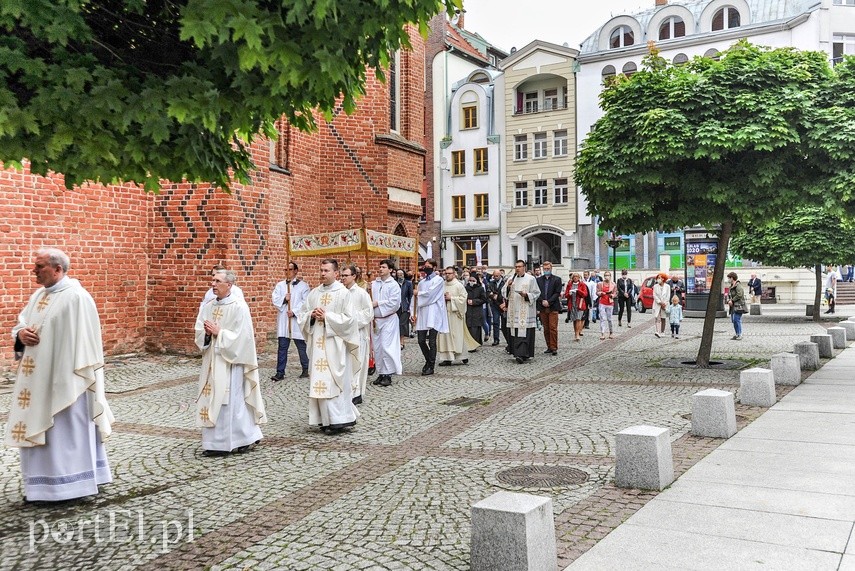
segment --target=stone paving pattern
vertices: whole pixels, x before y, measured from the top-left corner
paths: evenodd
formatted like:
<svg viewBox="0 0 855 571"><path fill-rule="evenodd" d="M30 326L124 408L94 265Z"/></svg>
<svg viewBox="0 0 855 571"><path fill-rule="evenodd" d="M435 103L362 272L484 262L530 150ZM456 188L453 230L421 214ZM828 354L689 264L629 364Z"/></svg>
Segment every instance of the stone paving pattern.
<svg viewBox="0 0 855 571"><path fill-rule="evenodd" d="M544 355L541 334L534 363L518 366L502 347L485 346L470 356L470 364L438 368L435 377L417 376L423 361L414 339L406 344L404 373L387 389L370 386L355 430L330 437L307 425L308 382L299 379L294 350L284 383L266 382L274 368L273 347L260 356L265 399L271 423L262 429L266 440L252 453L204 459L192 414L199 358L137 355L112 358L106 370L108 397L118 422L107 446L115 481L94 497L55 505L23 504L17 450L0 450L0 546L0 569L287 569L292 570L413 569L468 570L470 505L501 489L551 496L553 501L560 568L566 566L651 499L656 492L618 489L612 483L614 433L633 424L652 424L670 429L677 476L724 441L690 436L691 395L707 387L736 391L740 371L662 367L665 359L695 358L702 321L685 319L680 340L654 338L650 316L636 315L633 329L618 328L616 340L601 341L593 323L581 342L573 344L570 326L560 321L559 356ZM772 354L786 350L836 322L816 324L800 316L796 307L766 312L763 316L745 316L745 340L732 342L729 320L718 320L712 358L740 360L745 366L767 366ZM508 468L534 465L569 466L588 475L582 484L526 489L501 482L497 475ZM11 386L0 384L0 427L5 429ZM736 405L740 429L765 410ZM480 399L470 407L442 404L458 397ZM791 389L778 387L779 398Z"/></svg>

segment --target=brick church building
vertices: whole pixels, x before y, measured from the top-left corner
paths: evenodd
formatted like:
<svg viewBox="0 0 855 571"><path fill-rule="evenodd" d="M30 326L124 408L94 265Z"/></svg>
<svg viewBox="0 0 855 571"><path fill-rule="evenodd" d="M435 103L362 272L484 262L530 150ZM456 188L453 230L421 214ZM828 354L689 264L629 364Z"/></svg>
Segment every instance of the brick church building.
<svg viewBox="0 0 855 571"><path fill-rule="evenodd" d="M0 266L4 284L0 314L0 329L9 333L31 292L37 287L32 271L33 252L42 247L58 246L71 256L70 275L80 280L96 300L101 319L106 352L114 354L139 351L195 351L193 329L199 304L210 283L210 268L218 262L235 271L252 313L258 341L275 336L276 313L270 299L274 285L286 276L286 222L291 234L305 234L361 227L363 214L369 229L417 238L425 167L424 80L424 41L416 29L410 29L411 50L396 54L385 84L369 73L366 93L353 116L338 112L329 123L320 118L318 132L306 135L281 122L279 141L257 140L252 148L256 169L250 185L234 184L231 196L206 184L166 183L159 195L149 195L136 186L87 185L67 191L60 176L46 178L10 169L0 170ZM298 258L301 271L311 285L318 285L317 258ZM10 338L0 348L5 364L11 364L12 343ZM413 260L401 260L403 266L413 270ZM364 258L355 256L352 261L363 266ZM374 267L381 257L373 256L370 266Z"/></svg>

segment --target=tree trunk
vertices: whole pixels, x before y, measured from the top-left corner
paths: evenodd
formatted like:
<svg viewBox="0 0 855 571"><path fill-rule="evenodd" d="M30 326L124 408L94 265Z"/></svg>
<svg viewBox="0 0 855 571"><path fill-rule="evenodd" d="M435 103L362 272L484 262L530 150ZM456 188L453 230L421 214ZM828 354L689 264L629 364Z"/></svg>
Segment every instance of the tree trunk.
<svg viewBox="0 0 855 571"><path fill-rule="evenodd" d="M701 368L710 368L710 363L711 350L713 339L717 308L721 299L721 293L728 247L733 230L732 220L722 223L719 239L716 263L708 300L701 340L696 360L696 367Z"/></svg>
<svg viewBox="0 0 855 571"><path fill-rule="evenodd" d="M815 289L814 310L812 317L813 321L817 322L821 322L821 313L820 309L821 307L822 285L822 269L820 264L815 264L815 281L816 285Z"/></svg>

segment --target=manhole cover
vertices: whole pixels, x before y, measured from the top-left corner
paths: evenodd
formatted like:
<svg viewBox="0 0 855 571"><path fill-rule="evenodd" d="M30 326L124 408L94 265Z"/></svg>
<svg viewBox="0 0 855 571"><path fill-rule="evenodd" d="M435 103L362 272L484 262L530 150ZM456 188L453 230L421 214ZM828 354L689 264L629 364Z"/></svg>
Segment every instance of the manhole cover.
<svg viewBox="0 0 855 571"><path fill-rule="evenodd" d="M537 466L521 466L501 471L496 475L499 482L507 485L525 488L549 488L563 486L584 484L590 476L585 472L578 469L562 466L553 466L539 465Z"/></svg>
<svg viewBox="0 0 855 571"><path fill-rule="evenodd" d="M459 397L454 399L442 402L441 404L455 406L469 406L483 402L483 399L474 398L470 397Z"/></svg>

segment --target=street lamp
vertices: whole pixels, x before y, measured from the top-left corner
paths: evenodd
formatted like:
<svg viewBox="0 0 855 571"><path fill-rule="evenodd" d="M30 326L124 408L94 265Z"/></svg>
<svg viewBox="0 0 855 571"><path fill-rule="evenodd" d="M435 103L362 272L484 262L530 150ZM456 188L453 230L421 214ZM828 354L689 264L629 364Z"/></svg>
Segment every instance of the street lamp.
<svg viewBox="0 0 855 571"><path fill-rule="evenodd" d="M613 277L616 276L616 252L617 248L623 244L623 238L614 234L612 231L610 238L606 241L608 246L612 248L612 273Z"/></svg>

